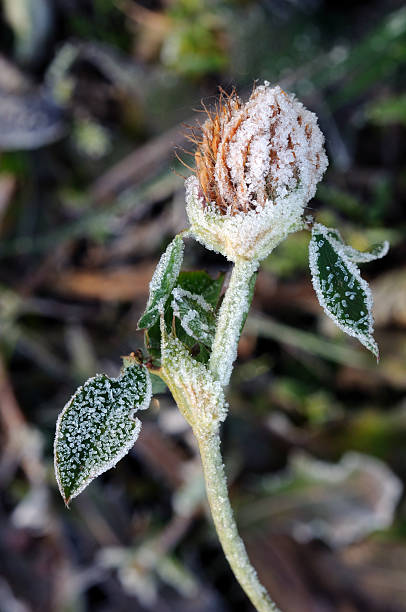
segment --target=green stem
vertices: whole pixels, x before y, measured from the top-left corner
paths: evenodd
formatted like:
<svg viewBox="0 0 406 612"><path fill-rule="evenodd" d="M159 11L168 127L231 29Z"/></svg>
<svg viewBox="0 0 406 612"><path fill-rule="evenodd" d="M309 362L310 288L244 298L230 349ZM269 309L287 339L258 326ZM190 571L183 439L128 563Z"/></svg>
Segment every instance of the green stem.
<svg viewBox="0 0 406 612"><path fill-rule="evenodd" d="M237 579L258 612L277 612L277 608L260 582L256 572L250 562L243 542L239 535L228 495L227 483L220 448L219 428L226 415L226 405L222 386L228 383L237 353L238 342L250 305L258 262L254 261L239 260L235 263L229 284L219 314L209 367L195 361L176 337L167 333L163 317L161 319L161 342L162 366L157 374L167 383L180 410L191 426L198 442L202 461L207 493L213 519L225 555Z"/></svg>
<svg viewBox="0 0 406 612"><path fill-rule="evenodd" d="M258 266L258 260L237 260L234 266L228 287L219 312L215 337L213 343L209 366L214 378L224 386L228 384L236 357L238 344L243 325L251 303L254 276Z"/></svg>
<svg viewBox="0 0 406 612"><path fill-rule="evenodd" d="M200 385L207 386L207 381L202 381L200 376L192 376L190 380L178 379L177 375L179 363L172 364L169 358L160 370L155 371L168 385L181 413L191 426L198 443L202 462L207 495L213 519L217 533L226 557L235 576L258 612L279 612L259 580L255 570L249 560L243 541L239 535L229 499L226 478L221 454L219 430L221 420L218 402L224 403L224 393L213 404L213 399L208 396L204 397L204 389L198 389ZM195 363L194 368L201 368L203 365ZM210 415L214 418L204 418Z"/></svg>
<svg viewBox="0 0 406 612"><path fill-rule="evenodd" d="M259 580L256 572L250 562L243 542L238 532L228 494L226 478L220 448L220 439L218 431L206 436L196 435L198 441L204 472L207 494L215 527L224 552L234 574L247 595L258 612L277 612L277 608L270 598L266 590Z"/></svg>

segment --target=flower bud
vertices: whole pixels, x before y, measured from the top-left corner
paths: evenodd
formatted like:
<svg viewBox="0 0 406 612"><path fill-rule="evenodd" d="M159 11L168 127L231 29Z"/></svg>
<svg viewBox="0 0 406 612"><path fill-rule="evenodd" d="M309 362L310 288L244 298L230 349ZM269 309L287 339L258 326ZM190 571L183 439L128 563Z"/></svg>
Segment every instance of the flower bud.
<svg viewBox="0 0 406 612"><path fill-rule="evenodd" d="M229 97L222 93L216 110L208 116L202 127L201 139L196 139L196 175L186 179L187 212L194 236L208 248L221 253L231 260L244 259L263 259L291 232L299 229L305 206L312 197L328 163L324 148L324 138L317 124L317 118L292 96L288 95L278 86L272 88L266 83L256 88L244 105L234 91Z"/></svg>

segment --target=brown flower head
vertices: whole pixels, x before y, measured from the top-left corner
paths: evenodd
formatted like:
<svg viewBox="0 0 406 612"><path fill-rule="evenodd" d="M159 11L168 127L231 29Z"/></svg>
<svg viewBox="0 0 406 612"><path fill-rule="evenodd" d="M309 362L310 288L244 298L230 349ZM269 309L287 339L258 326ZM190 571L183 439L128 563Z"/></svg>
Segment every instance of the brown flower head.
<svg viewBox="0 0 406 612"><path fill-rule="evenodd" d="M248 101L244 105L234 90L229 96L222 90L215 111L207 111L208 117L201 127L201 137L195 140L197 147L195 155L196 171L202 194L206 203L213 203L221 214L234 214L240 211L246 212L284 196L301 183L306 187L305 192L308 200L314 195L315 187L326 167L327 161L323 146L324 139L318 127L316 117L292 96L287 95L280 87L271 87L266 83L254 89Z"/></svg>
<svg viewBox="0 0 406 612"><path fill-rule="evenodd" d="M300 227L305 206L312 197L328 163L324 148L324 138L317 124L317 118L292 96L288 95L278 86L273 88L266 82L254 89L248 101L244 105L235 92L227 95L222 91L216 108L207 114L207 118L201 127L201 135L191 138L196 144L195 160L196 174L186 180L186 208L193 235L209 248L222 253L232 261L239 259L262 259L291 232Z"/></svg>

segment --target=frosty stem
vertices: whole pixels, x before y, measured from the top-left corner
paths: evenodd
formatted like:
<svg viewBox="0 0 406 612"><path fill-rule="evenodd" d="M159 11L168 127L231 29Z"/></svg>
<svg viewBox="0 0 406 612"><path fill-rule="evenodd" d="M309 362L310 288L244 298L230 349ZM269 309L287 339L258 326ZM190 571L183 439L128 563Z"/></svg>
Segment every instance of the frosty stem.
<svg viewBox="0 0 406 612"><path fill-rule="evenodd" d="M250 305L250 294L251 280L259 265L257 260L248 260L240 259L235 262L228 287L219 312L215 335L209 365L215 379L220 381L223 386L227 385L231 375L233 364L237 355L237 349L243 323Z"/></svg>
<svg viewBox="0 0 406 612"><path fill-rule="evenodd" d="M238 532L228 494L227 483L220 448L219 427L213 431L204 433L194 430L199 446L204 472L207 495L215 527L225 555L237 579L258 612L269 612L277 610L266 590L260 582L256 572L250 562L243 542ZM214 378L224 386L228 384L236 356L239 339L246 316L250 306L251 294L255 274L258 267L258 260L236 260L231 276L219 313L209 366Z"/></svg>
<svg viewBox="0 0 406 612"><path fill-rule="evenodd" d="M202 462L207 495L214 524L225 555L236 578L258 612L278 612L277 608L270 598L266 590L259 580L256 572L250 561L244 544L238 532L228 494L227 482L220 447L221 443L219 434L220 422L211 425L205 430L194 418L196 406L190 405L186 396L182 389L176 386L173 379L166 370L161 368L157 374L167 383L182 414L191 425L198 444ZM209 412L210 406L205 406Z"/></svg>
<svg viewBox="0 0 406 612"><path fill-rule="evenodd" d="M220 439L218 431L205 436L196 434L202 460L207 494L215 527L224 552L234 574L252 603L259 612L275 612L278 610L269 597L266 590L260 582L256 572L250 562L243 542L238 533L228 495L226 478L220 448Z"/></svg>
<svg viewBox="0 0 406 612"><path fill-rule="evenodd" d="M226 403L221 386L228 384L237 351L237 347L242 328L249 308L258 261L238 260L234 266L230 281L219 312L209 369L193 360L185 349L180 349L175 338L171 340L166 331L163 317L161 321L162 345L162 366L156 373L167 383L178 406L180 411L191 426L198 443L203 466L207 494L214 523L226 557L237 579L258 612L273 612L277 611L266 590L259 581L257 574L250 562L243 542L239 535L228 496L227 483L220 448L219 428L226 415Z"/></svg>

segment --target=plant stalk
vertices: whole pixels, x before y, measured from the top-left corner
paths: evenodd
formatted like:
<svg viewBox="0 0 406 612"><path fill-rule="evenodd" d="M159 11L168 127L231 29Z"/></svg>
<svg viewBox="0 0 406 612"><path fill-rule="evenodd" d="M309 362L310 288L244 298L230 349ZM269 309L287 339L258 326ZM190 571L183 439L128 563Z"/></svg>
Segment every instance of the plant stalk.
<svg viewBox="0 0 406 612"><path fill-rule="evenodd" d="M219 423L226 417L218 403L224 404L224 395L216 390L216 380L222 387L228 384L237 352L238 341L251 303L258 261L253 260L237 260L234 266L227 290L220 308L208 371L202 364L198 364L168 336L162 318L161 322L162 344L162 366L156 373L167 383L180 411L191 426L198 442L204 473L207 495L215 527L225 555L236 578L258 612L278 612L277 608L260 582L256 572L250 561L242 539L239 535L229 499L226 478L220 448Z"/></svg>
<svg viewBox="0 0 406 612"><path fill-rule="evenodd" d="M244 543L239 535L229 499L226 478L220 448L220 437L218 430L205 436L201 435L196 435L199 446L204 473L207 495L215 527L224 552L233 572L243 589L258 612L278 612L277 608L270 598L265 588L260 582L256 572L249 559Z"/></svg>
<svg viewBox="0 0 406 612"><path fill-rule="evenodd" d="M255 274L259 264L257 260L237 260L234 265L229 284L219 311L216 332L212 347L209 367L215 379L219 381L224 386L228 384L232 371L234 362L237 356L237 347L244 322L251 303Z"/></svg>

